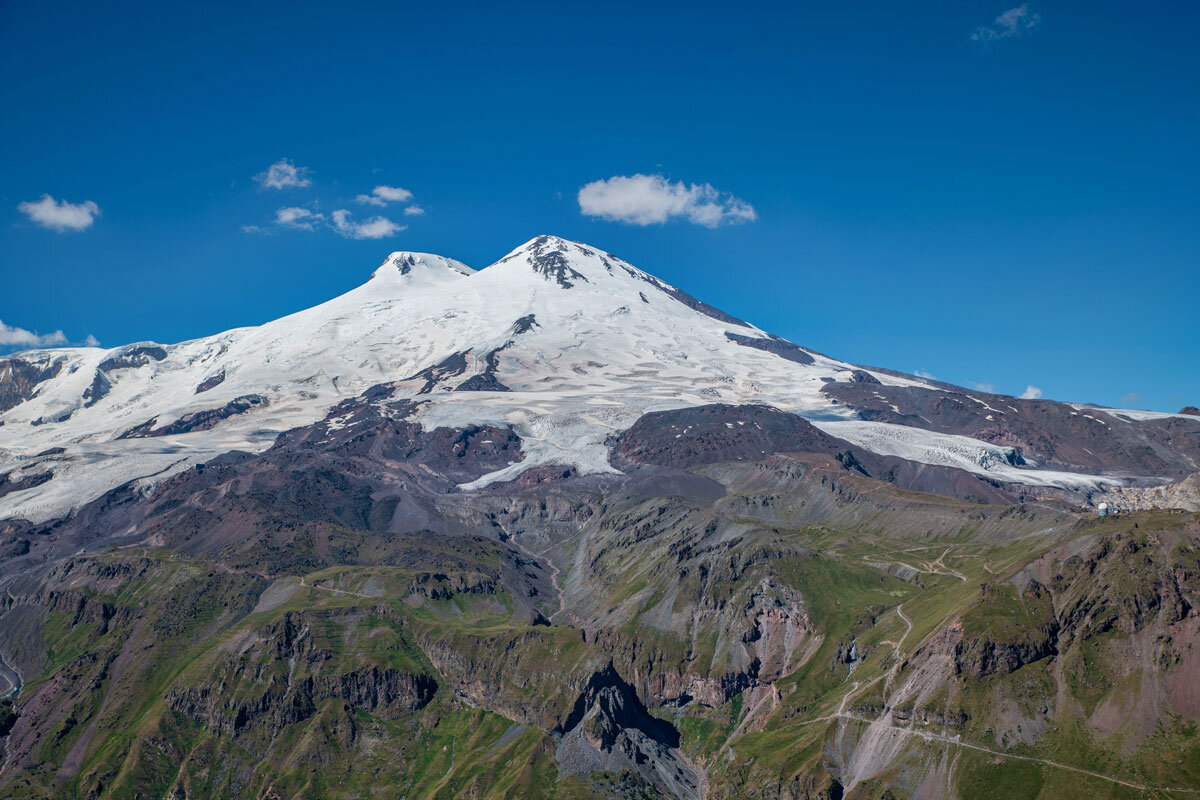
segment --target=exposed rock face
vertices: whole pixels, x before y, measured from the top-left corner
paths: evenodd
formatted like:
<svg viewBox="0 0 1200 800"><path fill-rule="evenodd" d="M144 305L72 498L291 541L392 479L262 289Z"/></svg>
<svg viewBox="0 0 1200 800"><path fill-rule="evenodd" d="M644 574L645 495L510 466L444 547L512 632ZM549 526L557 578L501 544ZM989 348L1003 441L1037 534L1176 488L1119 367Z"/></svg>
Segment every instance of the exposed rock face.
<svg viewBox="0 0 1200 800"><path fill-rule="evenodd" d="M651 643L632 638L614 631L596 630L585 633L586 641L597 646L623 673L631 675L637 695L654 704L682 706L694 702L717 708L755 683L758 673L758 663L748 660L744 669L711 675L705 674L702 665L688 665L672 663L671 656ZM754 641L752 629L739 627L743 637L750 637L750 647Z"/></svg>
<svg viewBox="0 0 1200 800"><path fill-rule="evenodd" d="M499 359L500 353L514 345L514 339L509 339L506 343L487 352L483 358L484 370L472 376L455 387L454 391L493 391L508 392L510 388L498 380L496 373L499 367ZM528 314L516 320L511 329L511 334L514 338L522 334L527 333L540 326L537 322L534 314Z"/></svg>
<svg viewBox="0 0 1200 800"><path fill-rule="evenodd" d="M562 737L556 753L561 771L567 774L587 774L594 771L635 771L650 783L673 796L698 800L702 797L701 778L678 751L679 734L671 725L650 715L631 687L621 678L611 664L592 676L560 730Z"/></svg>
<svg viewBox="0 0 1200 800"><path fill-rule="evenodd" d="M815 360L811 355L798 346L784 339L773 336L766 338L749 337L731 332L727 332L725 337L740 345L773 353L786 360L802 364L812 364Z"/></svg>
<svg viewBox="0 0 1200 800"><path fill-rule="evenodd" d="M456 352L446 357L436 364L418 372L404 380L408 381L423 380L425 384L419 389L418 394L427 394L433 391L440 381L463 374L467 369L466 352Z"/></svg>
<svg viewBox="0 0 1200 800"><path fill-rule="evenodd" d="M347 672L330 672L337 663L334 652L322 646L314 635L314 626L322 624L322 616L288 612L281 620L254 634L235 639L216 660L215 673L195 676L203 681L197 686L176 685L167 693L168 706L224 735L234 736L249 725L262 726L273 733L312 716L323 701L336 698L355 708L392 720L427 705L437 690L437 682L428 674L407 672L373 663Z"/></svg>
<svg viewBox="0 0 1200 800"><path fill-rule="evenodd" d="M571 242L555 236L539 236L526 246L533 255L530 262L535 270L563 288L570 288L575 280L587 281L586 277L571 267L565 255L572 250L588 255L590 250L575 242ZM700 313L724 323L750 328L746 322L706 303L677 288L664 283L651 275L629 267L611 253L599 254L600 261L609 272L619 269L634 279L645 282L674 300ZM502 263L517 254L512 254L497 263ZM643 292L641 298L643 302L650 303Z"/></svg>
<svg viewBox="0 0 1200 800"><path fill-rule="evenodd" d="M833 453L845 447L845 443L822 432L800 417L766 406L741 406L711 405L670 411L654 412L645 415L618 437L612 452L617 458L635 463L685 468L722 461L759 460L773 453L794 451Z"/></svg>
<svg viewBox="0 0 1200 800"><path fill-rule="evenodd" d="M19 491L41 485L53 478L53 473L49 471L35 473L30 473L18 476L11 473L0 475L0 497L10 493Z"/></svg>
<svg viewBox="0 0 1200 800"><path fill-rule="evenodd" d="M1185 414L1195 416L1200 416L1200 409L1195 406L1185 406L1178 412L1181 414Z"/></svg>
<svg viewBox="0 0 1200 800"><path fill-rule="evenodd" d="M565 257L562 249L567 243L555 237L541 236L534 240L529 247L531 255L530 262L534 271L562 287L568 289L574 286L576 282L588 282L585 276L573 268Z"/></svg>
<svg viewBox="0 0 1200 800"><path fill-rule="evenodd" d="M1173 553L1164 551L1164 543L1130 532L1111 537L1106 537L1088 552L1070 556L1057 565L1058 570L1048 583L1056 598L1057 614L1064 636L1081 639L1112 631L1131 634L1141 631L1151 620L1161 616L1167 624L1179 623L1190 615L1200 602L1200 575L1185 567L1172 568ZM1186 557L1190 548L1176 551Z"/></svg>
<svg viewBox="0 0 1200 800"><path fill-rule="evenodd" d="M1050 595L1038 582L1031 581L1018 604L1027 617L1023 624L1009 628L993 625L978 629L970 625L955 646L954 661L956 673L978 680L993 675L1003 675L1013 672L1021 667L1057 654L1060 622L1055 618ZM987 609L997 605L994 596L996 590L986 583L982 588L980 608Z"/></svg>
<svg viewBox="0 0 1200 800"><path fill-rule="evenodd" d="M683 469L724 461L758 461L776 453L806 453L828 455L843 470L890 483L910 490L944 494L979 503L1008 503L1020 500L1020 487L1001 487L978 475L949 467L924 464L890 456L880 456L822 432L802 417L767 406L755 405L732 406L718 404L645 414L632 427L614 439L612 453L614 465L647 464Z"/></svg>
<svg viewBox="0 0 1200 800"><path fill-rule="evenodd" d="M109 373L124 369L136 369L167 358L166 350L157 345L147 344L126 346L113 355L101 361L96 370L91 386L83 392L84 407L92 407L111 391L113 377Z"/></svg>
<svg viewBox="0 0 1200 800"><path fill-rule="evenodd" d="M861 370L852 370L849 380L853 383L864 383L868 384L881 385L880 381L868 372Z"/></svg>
<svg viewBox="0 0 1200 800"><path fill-rule="evenodd" d="M1106 502L1111 508L1126 510L1177 509L1194 512L1200 510L1200 472L1191 475L1178 482L1157 487L1144 488L1114 487L1093 497L1093 503Z"/></svg>
<svg viewBox="0 0 1200 800"><path fill-rule="evenodd" d="M100 362L98 369L105 372L114 370L138 368L166 358L168 353L161 346L148 344L126 346L115 354Z"/></svg>
<svg viewBox="0 0 1200 800"><path fill-rule="evenodd" d="M881 386L852 382L834 382L823 385L822 392L855 409L861 419L904 425L971 437L1002 446L1011 446L1044 466L1053 465L1072 470L1114 470L1146 476L1182 477L1200 467L1200 422L1175 417L1139 421L1100 409L1076 409L1069 405L1046 400L1028 400L975 392L948 386L943 389L906 386Z"/></svg>
<svg viewBox="0 0 1200 800"><path fill-rule="evenodd" d="M742 639L752 646L757 660L757 680L772 682L789 674L807 661L820 643L820 639L804 608L804 600L797 591L785 586L774 586L767 580L763 580L758 590L751 597L746 610L751 620L751 626Z"/></svg>
<svg viewBox="0 0 1200 800"><path fill-rule="evenodd" d="M56 376L62 368L63 360L47 356L34 359L12 357L0 360L0 413L12 408L33 396L39 384Z"/></svg>
<svg viewBox="0 0 1200 800"><path fill-rule="evenodd" d="M455 391L494 391L503 392L510 391L509 387L500 382L495 376L495 364L489 360L489 369L482 373L473 376L455 387ZM489 354L489 359L494 355L494 351Z"/></svg>
<svg viewBox="0 0 1200 800"><path fill-rule="evenodd" d="M1013 642L999 642L986 638L974 639L960 644L956 654L955 668L959 673L979 680L992 675L1010 673L1023 666L1054 655L1056 642L1053 630L1047 630L1041 640Z"/></svg>
<svg viewBox="0 0 1200 800"><path fill-rule="evenodd" d="M189 689L173 689L167 696L168 705L173 709L223 735L234 736L249 725L260 725L273 732L313 716L321 702L333 698L344 700L351 708L368 711L386 719L394 719L420 709L431 700L437 688L436 680L427 675L402 673L392 669L372 667L367 669L330 676L309 676L289 684L279 679L270 680L256 697L239 702L216 693L211 685ZM227 670L222 676L222 680L237 680L240 676Z"/></svg>
<svg viewBox="0 0 1200 800"><path fill-rule="evenodd" d="M156 419L152 419L122 434L119 439L156 437L180 434L196 431L210 430L223 420L235 415L245 413L256 407L265 406L268 400L260 395L246 395L234 399L218 408L185 414L175 421L160 428L155 428Z"/></svg>
<svg viewBox="0 0 1200 800"><path fill-rule="evenodd" d="M195 391L196 394L202 393L211 389L222 383L225 379L225 371L222 370L216 374L206 378L197 385Z"/></svg>

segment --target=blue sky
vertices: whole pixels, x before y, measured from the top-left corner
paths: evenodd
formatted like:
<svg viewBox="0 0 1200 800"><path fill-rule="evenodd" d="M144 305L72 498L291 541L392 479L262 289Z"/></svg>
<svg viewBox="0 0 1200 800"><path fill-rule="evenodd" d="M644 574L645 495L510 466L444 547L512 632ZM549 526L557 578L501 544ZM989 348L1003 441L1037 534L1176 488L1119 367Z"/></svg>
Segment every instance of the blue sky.
<svg viewBox="0 0 1200 800"><path fill-rule="evenodd" d="M1051 398L1171 410L1200 402L1200 50L1193 44L1200 13L1191 3L954 1L925 3L449 4L2 3L0 11L0 303L0 341L55 333L72 342L176 341L267 320L309 306L361 283L390 250L436 251L482 267L533 235L548 232L598 245L761 327L831 355L1019 394L1032 385Z"/></svg>

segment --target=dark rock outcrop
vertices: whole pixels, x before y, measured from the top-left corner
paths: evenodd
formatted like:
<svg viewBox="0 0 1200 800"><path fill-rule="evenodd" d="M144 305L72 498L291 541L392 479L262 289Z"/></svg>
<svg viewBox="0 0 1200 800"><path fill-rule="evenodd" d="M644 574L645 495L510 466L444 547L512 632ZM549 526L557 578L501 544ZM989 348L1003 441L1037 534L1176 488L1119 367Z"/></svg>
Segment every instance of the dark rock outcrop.
<svg viewBox="0 0 1200 800"><path fill-rule="evenodd" d="M856 369L852 371L849 380L853 383L864 383L868 384L881 385L880 381L868 372Z"/></svg>
<svg viewBox="0 0 1200 800"><path fill-rule="evenodd" d="M533 270L552 282L564 288L572 288L576 282L589 282L585 276L571 267L563 252L561 245L566 244L563 240L550 236L542 235L529 244L530 260Z"/></svg>
<svg viewBox="0 0 1200 800"><path fill-rule="evenodd" d="M49 471L38 473L26 474L20 478L14 479L11 473L0 475L0 497L16 492L42 485L53 478L53 473Z"/></svg>
<svg viewBox="0 0 1200 800"><path fill-rule="evenodd" d="M801 364L812 364L815 360L810 354L798 346L780 337L770 336L766 338L750 337L726 331L726 337L731 341L743 346L775 354L786 360Z"/></svg>
<svg viewBox="0 0 1200 800"><path fill-rule="evenodd" d="M834 453L845 447L845 443L820 431L801 417L764 405L734 406L715 404L646 414L616 439L612 453L618 459L637 464L651 464L681 468L726 461L759 460L773 453L786 452L809 452Z"/></svg>
<svg viewBox="0 0 1200 800"><path fill-rule="evenodd" d="M204 379L196 387L194 393L198 394L209 390L221 384L225 379L226 375L224 370Z"/></svg>
<svg viewBox="0 0 1200 800"><path fill-rule="evenodd" d="M55 377L61 370L65 359L45 357L41 358L11 358L0 360L0 412L6 411L29 399L36 393L38 385Z"/></svg>
<svg viewBox="0 0 1200 800"><path fill-rule="evenodd" d="M1057 622L1051 622L1028 637L1013 641L998 641L987 635L962 640L957 645L954 656L956 674L963 675L979 680L992 675L1003 675L1013 672L1021 667L1052 656L1056 654L1058 627Z"/></svg>
<svg viewBox="0 0 1200 800"><path fill-rule="evenodd" d="M680 738L677 730L667 722L651 716L630 685L624 681L610 664L592 676L570 713L555 732L562 736L556 753L561 773L586 775L595 771L634 771L648 782L674 797L700 800L702 779L678 751Z"/></svg>
<svg viewBox="0 0 1200 800"><path fill-rule="evenodd" d="M390 668L372 667L343 674L323 676L307 676L289 685L283 680L272 680L260 695L237 702L222 695L216 686L171 690L166 697L169 707L225 736L234 736L249 725L262 725L274 734L285 727L313 716L322 702L332 698L342 699L353 709L367 711L386 719L393 719L420 709L432 699L437 689L437 682L428 675L403 673Z"/></svg>
<svg viewBox="0 0 1200 800"><path fill-rule="evenodd" d="M111 391L112 379L108 373L124 369L136 369L166 358L167 353L161 346L150 344L129 345L99 363L92 384L83 392L84 407L92 407Z"/></svg>
<svg viewBox="0 0 1200 800"><path fill-rule="evenodd" d="M267 405L267 399L260 395L253 394L238 397L218 408L185 414L175 421L160 428L154 428L157 419L153 418L121 434L117 439L145 438L174 435L197 431L209 430L226 418L247 412L256 407Z"/></svg>
<svg viewBox="0 0 1200 800"><path fill-rule="evenodd" d="M423 380L424 384L418 392L420 394L427 394L433 391L442 380L463 374L467 369L466 352L460 351L447 356L436 364L426 368L405 379L406 381Z"/></svg>
<svg viewBox="0 0 1200 800"><path fill-rule="evenodd" d="M1076 407L1048 400L1029 400L965 390L947 385L936 388L917 386L886 386L852 380L826 383L820 391L854 410L860 419L890 423L970 437L998 445L1016 448L1022 463L1026 455L1045 467L1094 472L1109 470L1149 477L1181 477L1194 471L1200 462L1200 421L1176 417L1142 420L1122 416L1119 411Z"/></svg>

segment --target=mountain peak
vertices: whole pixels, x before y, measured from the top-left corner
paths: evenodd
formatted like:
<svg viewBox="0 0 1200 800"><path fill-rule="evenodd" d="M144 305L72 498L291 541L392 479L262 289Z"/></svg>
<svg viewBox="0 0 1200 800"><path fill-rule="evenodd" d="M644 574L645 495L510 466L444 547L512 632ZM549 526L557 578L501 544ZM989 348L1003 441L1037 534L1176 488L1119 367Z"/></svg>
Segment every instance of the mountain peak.
<svg viewBox="0 0 1200 800"><path fill-rule="evenodd" d="M603 274L614 275L616 265L620 264L625 272L632 276L644 274L613 256L597 248L550 234L542 234L524 243L496 262L495 266L510 264L522 264L519 270L526 266L541 277L563 288L568 289L580 284L594 284Z"/></svg>
<svg viewBox="0 0 1200 800"><path fill-rule="evenodd" d="M434 254L406 251L398 251L390 254L380 266L372 274L371 281L393 281L402 279L406 281L465 277L474 273L473 269L458 261Z"/></svg>

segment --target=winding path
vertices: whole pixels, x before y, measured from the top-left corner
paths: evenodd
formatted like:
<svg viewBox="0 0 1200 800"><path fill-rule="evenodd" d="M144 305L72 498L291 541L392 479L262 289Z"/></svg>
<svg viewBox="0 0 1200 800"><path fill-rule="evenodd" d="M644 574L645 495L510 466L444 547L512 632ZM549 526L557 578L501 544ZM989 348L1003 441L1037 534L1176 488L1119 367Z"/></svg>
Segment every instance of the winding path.
<svg viewBox="0 0 1200 800"><path fill-rule="evenodd" d="M1146 792L1177 793L1200 795L1200 788L1151 786L1040 757L1015 754L965 742L957 738L893 725L889 722L886 727L905 735L919 737L925 740L985 753L996 757L1036 763L1084 775ZM897 643L885 642L894 646L894 662L888 672L864 684L857 681L843 695L836 711L830 714L801 722L802 726L837 720L851 720L869 725L879 724L883 717L872 719L845 712L846 706L855 695L878 682L881 678L885 679L884 697L886 702L887 692L902 662L901 646L911 631L913 622L902 612L902 603L896 607L897 613L906 626L906 630ZM951 773L961 754L961 749L951 762ZM947 782L952 779L948 773ZM884 714L891 713L889 708Z"/></svg>

